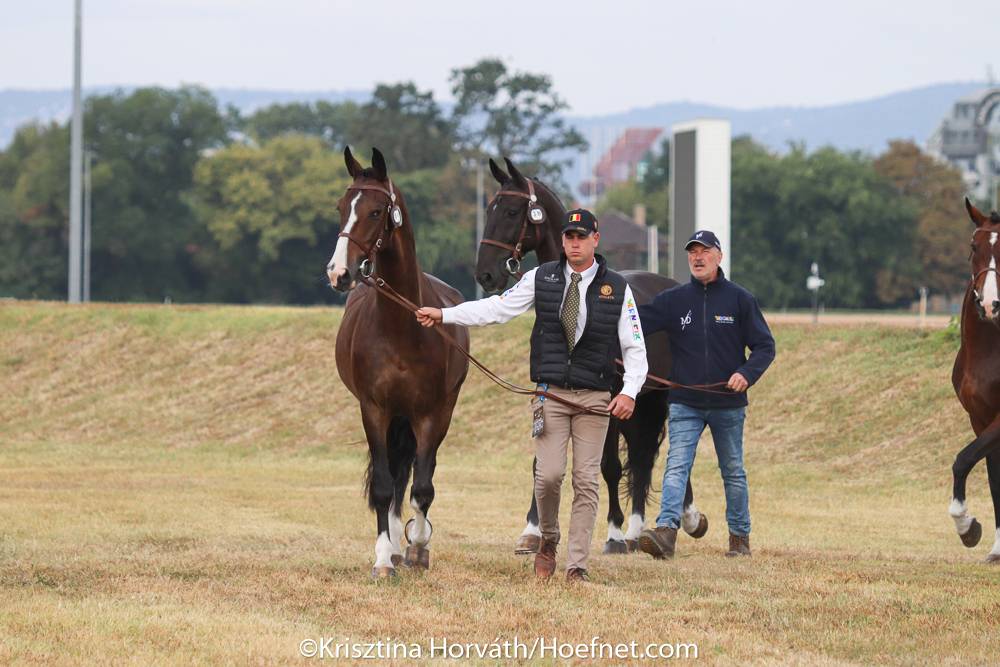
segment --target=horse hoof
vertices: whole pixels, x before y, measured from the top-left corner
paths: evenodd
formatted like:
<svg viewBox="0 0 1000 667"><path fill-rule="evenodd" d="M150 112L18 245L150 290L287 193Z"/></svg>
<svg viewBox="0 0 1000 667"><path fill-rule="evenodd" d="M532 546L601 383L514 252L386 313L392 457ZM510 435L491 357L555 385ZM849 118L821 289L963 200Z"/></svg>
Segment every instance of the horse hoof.
<svg viewBox="0 0 1000 667"><path fill-rule="evenodd" d="M980 542L982 535L982 527L978 520L973 519L969 529L965 534L960 535L963 545L969 548L973 548Z"/></svg>
<svg viewBox="0 0 1000 667"><path fill-rule="evenodd" d="M404 566L413 569L421 569L425 570L429 569L430 553L428 549L420 546L411 545L407 547L405 558L403 561Z"/></svg>
<svg viewBox="0 0 1000 667"><path fill-rule="evenodd" d="M371 575L373 579L385 579L397 576L395 567L391 566L374 566Z"/></svg>
<svg viewBox="0 0 1000 667"><path fill-rule="evenodd" d="M409 533L411 526L416 520L412 518L405 524L404 531L404 535L408 543L412 543ZM427 524L428 530L428 542L433 531L433 527L429 519L424 518Z"/></svg>
<svg viewBox="0 0 1000 667"><path fill-rule="evenodd" d="M403 556L400 554L391 554L391 560L393 567L397 567L401 564L403 560Z"/></svg>
<svg viewBox="0 0 1000 667"><path fill-rule="evenodd" d="M624 540L614 540L610 539L606 541L603 550L603 554L626 554L630 552L628 546Z"/></svg>
<svg viewBox="0 0 1000 667"><path fill-rule="evenodd" d="M685 530L692 538L699 539L703 537L708 532L708 519L702 512L699 516L699 520L698 525L694 531L687 531L686 527Z"/></svg>
<svg viewBox="0 0 1000 667"><path fill-rule="evenodd" d="M515 545L514 553L517 555L525 555L537 553L540 547L541 537L537 535L529 534L523 534L518 539Z"/></svg>
<svg viewBox="0 0 1000 667"><path fill-rule="evenodd" d="M993 563L1000 563L1000 553L994 553L990 552L983 561L986 563L992 564Z"/></svg>
<svg viewBox="0 0 1000 667"><path fill-rule="evenodd" d="M638 540L630 540L626 539L625 541L629 554L638 550Z"/></svg>

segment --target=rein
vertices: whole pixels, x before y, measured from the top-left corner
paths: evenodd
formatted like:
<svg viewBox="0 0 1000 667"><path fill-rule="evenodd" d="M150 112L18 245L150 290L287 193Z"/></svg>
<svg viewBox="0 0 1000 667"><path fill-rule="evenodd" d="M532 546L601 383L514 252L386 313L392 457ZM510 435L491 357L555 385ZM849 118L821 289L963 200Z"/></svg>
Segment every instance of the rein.
<svg viewBox="0 0 1000 667"><path fill-rule="evenodd" d="M610 417L610 411L591 408L543 390L526 388L515 384L501 377L487 367L456 341L452 335L445 331L443 325L432 327L446 342L457 349L477 368L488 378L503 389L515 394L547 398L586 413L598 416ZM398 292L381 277L362 276L362 281L400 306L414 314L419 308L417 305ZM725 382L702 385L684 385L647 373L646 378L663 386L657 387L646 387L652 390L666 390L672 388L686 389L717 394L732 395L731 391L721 390L726 386ZM617 363L624 367L622 360L616 359Z"/></svg>

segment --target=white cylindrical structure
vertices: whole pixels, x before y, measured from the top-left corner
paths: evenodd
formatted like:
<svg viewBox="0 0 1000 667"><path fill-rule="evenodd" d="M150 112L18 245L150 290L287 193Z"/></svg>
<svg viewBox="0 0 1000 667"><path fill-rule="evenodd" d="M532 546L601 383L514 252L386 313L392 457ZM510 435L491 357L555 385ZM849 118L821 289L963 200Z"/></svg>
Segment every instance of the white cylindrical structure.
<svg viewBox="0 0 1000 667"><path fill-rule="evenodd" d="M685 283L689 276L686 252L683 245L696 230L711 230L719 239L723 252L722 270L729 276L733 249L730 243L731 125L727 119L699 119L694 121L673 125L672 132L670 185L671 209L668 276Z"/></svg>

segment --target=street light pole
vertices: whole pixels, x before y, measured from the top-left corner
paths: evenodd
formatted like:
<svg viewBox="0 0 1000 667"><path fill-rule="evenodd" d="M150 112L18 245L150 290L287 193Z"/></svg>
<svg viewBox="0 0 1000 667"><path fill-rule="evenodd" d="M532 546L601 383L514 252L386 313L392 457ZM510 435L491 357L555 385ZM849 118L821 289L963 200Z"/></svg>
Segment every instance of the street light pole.
<svg viewBox="0 0 1000 667"><path fill-rule="evenodd" d="M71 131L70 202L69 261L68 272L68 302L79 303L82 299L81 281L82 277L82 195L83 137L81 95L81 80L82 0L75 0L74 57L74 80Z"/></svg>

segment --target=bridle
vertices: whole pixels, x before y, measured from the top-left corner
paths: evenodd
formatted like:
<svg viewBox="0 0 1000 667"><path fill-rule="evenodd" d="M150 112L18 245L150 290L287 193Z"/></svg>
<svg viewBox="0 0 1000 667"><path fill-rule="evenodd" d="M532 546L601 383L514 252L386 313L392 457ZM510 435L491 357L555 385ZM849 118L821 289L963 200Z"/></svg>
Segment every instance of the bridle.
<svg viewBox="0 0 1000 667"><path fill-rule="evenodd" d="M491 245L511 252L511 256L505 261L505 267L509 274L517 278L521 278L520 263L524 256L523 243L527 235L529 223L534 227L535 244L540 245L541 239L538 228L545 220L544 210L537 202L534 186L531 179L524 179L527 181L528 193L511 190L501 190L496 193L489 204L494 206L501 195L507 195L527 199L528 203L515 244L513 245L492 239L484 238L480 241L480 245Z"/></svg>
<svg viewBox="0 0 1000 667"><path fill-rule="evenodd" d="M402 213L400 208L396 203L396 197L391 179L388 179L388 190L378 185L362 184L352 184L346 190L370 190L382 193L389 197L390 204L387 210L387 220L374 244L367 249L360 239L354 237L351 232L341 232L337 237L343 237L358 247L366 257L360 264L359 271L362 277L367 279L373 275L375 267L375 256L385 247L387 238L394 230L402 225Z"/></svg>
<svg viewBox="0 0 1000 667"><path fill-rule="evenodd" d="M981 315L985 317L985 311L982 305L982 296L976 288L976 283L981 275L991 272L996 273L1000 277L1000 269L993 267L987 267L977 272L972 274L970 286L977 308L981 310ZM972 239L975 240L975 234L982 232L993 233L1000 233L1000 230L977 229L973 231ZM971 261L975 250L970 250L969 260Z"/></svg>

